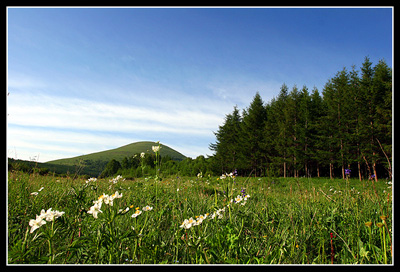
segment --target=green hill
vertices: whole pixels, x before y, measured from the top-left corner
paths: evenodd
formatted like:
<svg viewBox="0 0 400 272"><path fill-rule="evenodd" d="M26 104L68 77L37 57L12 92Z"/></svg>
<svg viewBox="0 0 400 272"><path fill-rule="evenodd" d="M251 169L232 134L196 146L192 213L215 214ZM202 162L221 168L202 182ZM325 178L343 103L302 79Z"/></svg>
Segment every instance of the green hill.
<svg viewBox="0 0 400 272"><path fill-rule="evenodd" d="M129 157L142 152L149 153L153 153L152 147L158 144L150 141L142 141L133 143L117 148L75 157L55 160L47 162L49 164L76 166L83 163L84 167L82 173L93 175L98 175L104 168L108 161L114 159L121 162L124 157ZM161 144L161 148L160 153L161 156L170 156L173 160L180 161L185 159L186 157L182 154L175 150L165 145Z"/></svg>

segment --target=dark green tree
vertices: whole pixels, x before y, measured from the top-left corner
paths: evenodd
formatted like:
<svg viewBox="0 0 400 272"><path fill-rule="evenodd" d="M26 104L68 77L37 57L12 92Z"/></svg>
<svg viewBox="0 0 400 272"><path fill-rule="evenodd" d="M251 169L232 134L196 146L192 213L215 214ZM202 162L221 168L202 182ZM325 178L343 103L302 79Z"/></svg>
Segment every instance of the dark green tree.
<svg viewBox="0 0 400 272"><path fill-rule="evenodd" d="M241 130L241 140L240 142L242 151L242 155L244 160L242 165L244 169L246 169L252 172L257 176L261 175L266 166L265 163L266 161L264 155L265 152L263 143L264 141L264 131L265 121L267 120L266 111L264 104L259 93L257 92L252 101L250 105L247 109L243 111L243 116Z"/></svg>
<svg viewBox="0 0 400 272"><path fill-rule="evenodd" d="M238 168L240 163L239 159L241 151L241 117L238 110L236 106L231 114L226 115L224 124L219 127L218 131L214 133L216 137L216 143L210 144L210 149L215 152L214 163L217 163L221 173L232 171L233 169Z"/></svg>
<svg viewBox="0 0 400 272"><path fill-rule="evenodd" d="M117 173L120 168L121 170L121 164L117 161L114 159L113 159L109 161L106 166L102 173L100 174L100 178L109 177L116 174Z"/></svg>

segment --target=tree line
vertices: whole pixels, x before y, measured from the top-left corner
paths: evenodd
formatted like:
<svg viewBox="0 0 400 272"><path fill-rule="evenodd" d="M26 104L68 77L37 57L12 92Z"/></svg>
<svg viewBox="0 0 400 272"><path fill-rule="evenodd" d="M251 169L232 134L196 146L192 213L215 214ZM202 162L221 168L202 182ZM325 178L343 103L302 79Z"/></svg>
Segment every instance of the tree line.
<svg viewBox="0 0 400 272"><path fill-rule="evenodd" d="M125 178L150 177L155 175L155 155L146 153L142 157L138 152L136 155L123 158L121 162L114 159L111 159L107 164L102 172L99 176L101 178L113 176L117 175L121 175ZM172 176L195 176L200 173L205 176L217 174L213 171L211 158L206 158L201 155L193 159L188 157L181 161L173 160L169 155L163 156L160 155L161 166L160 172L163 177Z"/></svg>
<svg viewBox="0 0 400 272"><path fill-rule="evenodd" d="M383 59L374 66L367 56L359 72L354 65L349 72L345 67L325 83L321 95L315 86L311 93L305 85L300 90L295 84L290 91L287 85L283 84L278 95L266 104L257 92L248 108L241 111L235 106L232 113L226 115L224 122L215 133L216 142L209 145L214 154L211 158L214 170L221 173L236 170L241 175L297 177L302 176L324 176L345 178L349 174L360 178L392 178L392 71Z"/></svg>

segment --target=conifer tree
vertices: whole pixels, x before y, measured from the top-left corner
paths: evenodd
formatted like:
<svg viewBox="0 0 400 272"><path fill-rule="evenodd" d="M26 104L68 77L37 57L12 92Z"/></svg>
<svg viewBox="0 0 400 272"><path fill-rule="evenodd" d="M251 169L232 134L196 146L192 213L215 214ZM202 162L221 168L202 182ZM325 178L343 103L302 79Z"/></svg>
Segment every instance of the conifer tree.
<svg viewBox="0 0 400 272"><path fill-rule="evenodd" d="M259 93L257 92L252 101L248 109L243 112L241 140L241 144L243 152L244 158L247 158L244 163L244 167L254 172L256 176L260 175L265 168L265 164L263 144L264 140L264 130L265 122L267 118L266 114L266 110L263 102Z"/></svg>

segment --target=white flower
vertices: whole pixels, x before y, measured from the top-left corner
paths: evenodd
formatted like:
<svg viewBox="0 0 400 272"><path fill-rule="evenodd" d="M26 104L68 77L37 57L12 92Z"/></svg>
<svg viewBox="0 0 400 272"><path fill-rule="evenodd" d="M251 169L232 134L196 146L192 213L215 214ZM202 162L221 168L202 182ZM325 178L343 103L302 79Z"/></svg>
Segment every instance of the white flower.
<svg viewBox="0 0 400 272"><path fill-rule="evenodd" d="M65 212L56 211L52 211L52 208L49 208L46 212L43 208L41 211L40 215L36 215L36 219L31 219L29 223L29 224L31 227L30 233L31 233L41 226L47 223L46 222L46 221L50 222L63 215Z"/></svg>
<svg viewBox="0 0 400 272"><path fill-rule="evenodd" d="M46 220L45 222L42 217L37 215L36 214L36 219L31 219L29 222L29 226L31 226L30 234L31 233L32 233L41 226L45 224L46 224Z"/></svg>
<svg viewBox="0 0 400 272"><path fill-rule="evenodd" d="M223 217L223 212L225 211L225 207L220 209L219 209L211 215L211 219L214 219L216 215L217 217L218 215L218 219L222 219Z"/></svg>
<svg viewBox="0 0 400 272"><path fill-rule="evenodd" d="M145 207L143 207L142 210L145 211L150 211L154 208L153 207L147 206Z"/></svg>
<svg viewBox="0 0 400 272"><path fill-rule="evenodd" d="M64 214L66 213L62 211L61 212L56 210L55 212L54 210L54 213L55 219L63 215Z"/></svg>
<svg viewBox="0 0 400 272"><path fill-rule="evenodd" d="M152 151L155 153L159 152L159 151L161 147L162 146L152 146Z"/></svg>
<svg viewBox="0 0 400 272"><path fill-rule="evenodd" d="M196 222L192 217L188 219L185 219L183 223L179 226L182 228L188 229L196 224Z"/></svg>
<svg viewBox="0 0 400 272"><path fill-rule="evenodd" d="M141 158L145 158L145 152L141 152L140 156Z"/></svg>
<svg viewBox="0 0 400 272"><path fill-rule="evenodd" d="M87 181L86 179L86 183L94 182L97 181L97 178L92 177L91 179L90 177Z"/></svg>
<svg viewBox="0 0 400 272"><path fill-rule="evenodd" d="M136 210L135 213L133 213L131 217L134 218L135 218L143 212L139 210Z"/></svg>
<svg viewBox="0 0 400 272"><path fill-rule="evenodd" d="M224 173L221 177L220 175L220 179L225 179L226 177L226 175Z"/></svg>
<svg viewBox="0 0 400 272"><path fill-rule="evenodd" d="M122 196L122 194L119 194L117 190L111 197L114 199L117 198L121 198Z"/></svg>
<svg viewBox="0 0 400 272"><path fill-rule="evenodd" d="M99 212L102 213L101 209L100 211L101 206L101 202L100 202L98 203L97 203L91 207L90 206L90 210L86 213L92 214L95 219L99 218L98 217L98 214Z"/></svg>
<svg viewBox="0 0 400 272"><path fill-rule="evenodd" d="M108 181L111 182L114 184L115 184L121 179L123 178L121 177L123 176L119 175L118 176ZM125 179L121 180L124 181Z"/></svg>
<svg viewBox="0 0 400 272"><path fill-rule="evenodd" d="M242 196L238 195L235 199L235 202L238 203L242 201L243 200Z"/></svg>
<svg viewBox="0 0 400 272"><path fill-rule="evenodd" d="M64 214L65 214L65 212L61 212L56 210L57 211L52 211L52 208L50 208L46 211L45 212L43 208L41 211L40 217L45 220L49 222L50 222L56 219Z"/></svg>
<svg viewBox="0 0 400 272"><path fill-rule="evenodd" d="M49 222L53 221L55 216L54 211L53 213L52 208L49 208L44 214L44 210L41 211L41 216L44 216L45 220Z"/></svg>
<svg viewBox="0 0 400 272"><path fill-rule="evenodd" d="M197 174L197 178L202 178L202 172L201 172Z"/></svg>
<svg viewBox="0 0 400 272"><path fill-rule="evenodd" d="M111 196L105 195L103 199L103 202L107 205L113 206L113 197Z"/></svg>

